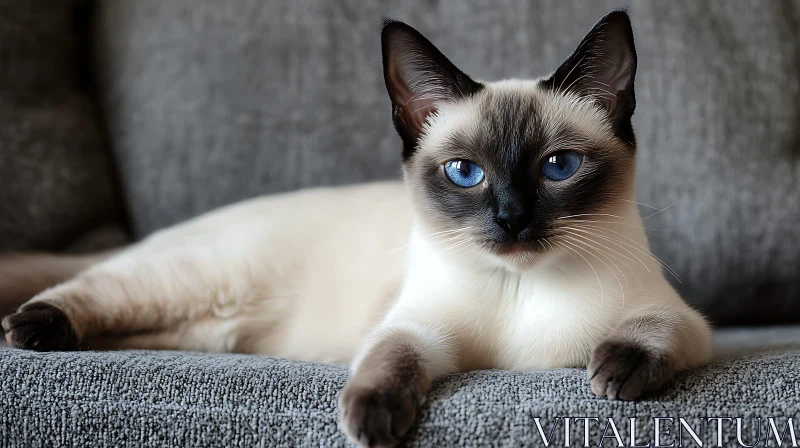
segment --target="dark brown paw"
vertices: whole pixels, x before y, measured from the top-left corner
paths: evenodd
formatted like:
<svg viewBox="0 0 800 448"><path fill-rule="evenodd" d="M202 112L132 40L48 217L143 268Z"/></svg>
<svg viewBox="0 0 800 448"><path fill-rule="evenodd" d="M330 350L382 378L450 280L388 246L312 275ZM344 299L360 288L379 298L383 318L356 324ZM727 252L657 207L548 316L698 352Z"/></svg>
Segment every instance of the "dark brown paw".
<svg viewBox="0 0 800 448"><path fill-rule="evenodd" d="M634 400L659 388L671 378L673 373L673 363L668 357L631 343L607 341L597 346L592 355L587 372L590 382L591 390L595 395L608 397L613 400Z"/></svg>
<svg viewBox="0 0 800 448"><path fill-rule="evenodd" d="M23 306L15 313L6 317L2 321L2 326L6 333L5 337L8 344L13 347L41 351L70 350L76 348L77 344L76 334L70 321L62 311L52 305L42 302L35 302Z"/></svg>
<svg viewBox="0 0 800 448"><path fill-rule="evenodd" d="M360 446L369 447L393 447L400 443L414 422L418 407L422 404L423 398L420 393L410 387L374 388L347 385L340 397L339 403L340 425L350 438Z"/></svg>

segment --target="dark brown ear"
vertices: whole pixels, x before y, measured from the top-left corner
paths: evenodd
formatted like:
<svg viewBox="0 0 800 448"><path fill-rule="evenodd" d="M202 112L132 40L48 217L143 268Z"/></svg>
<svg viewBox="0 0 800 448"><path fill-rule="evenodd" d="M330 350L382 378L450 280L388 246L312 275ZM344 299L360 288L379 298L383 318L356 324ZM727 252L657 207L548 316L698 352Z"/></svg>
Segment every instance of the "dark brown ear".
<svg viewBox="0 0 800 448"><path fill-rule="evenodd" d="M427 39L415 29L401 22L388 19L384 19L381 37L385 84L392 103L394 124L404 143L403 158L408 159L413 153L427 117L437 108L437 104L456 101L480 91L483 87L457 68Z"/></svg>
<svg viewBox="0 0 800 448"><path fill-rule="evenodd" d="M560 92L571 92L590 97L597 101L606 111L619 137L632 144L633 136L630 121L635 109L634 81L637 67L637 58L630 19L626 11L619 10L610 13L598 21L576 49L543 85Z"/></svg>

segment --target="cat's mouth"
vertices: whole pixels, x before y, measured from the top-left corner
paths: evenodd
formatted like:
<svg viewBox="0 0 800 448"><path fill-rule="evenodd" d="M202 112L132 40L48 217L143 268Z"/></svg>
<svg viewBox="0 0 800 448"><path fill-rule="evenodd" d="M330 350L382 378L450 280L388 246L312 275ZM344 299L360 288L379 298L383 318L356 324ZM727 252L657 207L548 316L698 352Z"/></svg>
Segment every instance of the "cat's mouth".
<svg viewBox="0 0 800 448"><path fill-rule="evenodd" d="M498 255L517 255L523 253L534 251L534 246L530 242L518 241L512 241L501 243L496 245L496 251Z"/></svg>

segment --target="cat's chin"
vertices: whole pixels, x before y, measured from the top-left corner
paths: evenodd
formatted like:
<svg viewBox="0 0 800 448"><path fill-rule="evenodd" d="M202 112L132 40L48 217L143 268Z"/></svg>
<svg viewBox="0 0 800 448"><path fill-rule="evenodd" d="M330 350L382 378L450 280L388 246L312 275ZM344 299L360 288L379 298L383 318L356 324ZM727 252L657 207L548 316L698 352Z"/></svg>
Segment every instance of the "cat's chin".
<svg viewBox="0 0 800 448"><path fill-rule="evenodd" d="M515 241L513 242L505 243L498 246L497 251L498 255L503 256L525 256L525 254L534 254L535 251L530 243L526 242Z"/></svg>
<svg viewBox="0 0 800 448"><path fill-rule="evenodd" d="M535 266L539 260L540 256L533 243L527 242L514 241L501 244L496 247L493 255L505 268L511 271L520 272L528 270Z"/></svg>

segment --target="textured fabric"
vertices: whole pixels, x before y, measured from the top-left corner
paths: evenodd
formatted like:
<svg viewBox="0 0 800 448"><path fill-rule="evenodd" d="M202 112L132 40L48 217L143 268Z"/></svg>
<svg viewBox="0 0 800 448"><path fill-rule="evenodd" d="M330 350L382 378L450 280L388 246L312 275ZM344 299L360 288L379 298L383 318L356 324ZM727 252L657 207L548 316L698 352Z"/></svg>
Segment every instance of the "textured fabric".
<svg viewBox="0 0 800 448"><path fill-rule="evenodd" d="M166 352L56 353L45 354L0 348L0 445L7 448L56 446L221 447L247 447L346 446L344 438L337 428L336 398L348 375L345 367L240 355L208 355ZM450 376L435 384L418 426L412 430L409 446L543 446L533 418L539 417L547 434L555 416L582 417L613 418L627 446L629 418L638 416L637 441L641 444L653 438L653 417L683 417L699 431L699 420L708 417L744 417L744 440L751 444L756 440L755 419L773 417L780 429L788 417L795 417L795 428L800 431L800 326L773 329L728 331L718 335L718 346L725 349L725 357L700 370L680 375L658 394L640 402L615 402L591 396L583 369L561 369L534 372L480 371ZM591 446L596 446L603 428L594 423L590 427ZM583 432L581 425L572 425L574 446L582 446ZM735 440L735 429L727 421L724 427L725 441ZM563 425L555 432L556 446L563 446ZM714 428L705 431L705 441L714 441ZM743 356L734 356L736 346L748 352ZM616 446L613 439L605 441L607 446Z"/></svg>
<svg viewBox="0 0 800 448"><path fill-rule="evenodd" d="M60 249L96 226L108 223L118 218L120 208L109 160L95 108L89 99L81 73L79 34L76 29L74 0L0 0L0 251L11 249Z"/></svg>
<svg viewBox="0 0 800 448"><path fill-rule="evenodd" d="M292 2L191 0L100 0L92 22L95 33L95 69L137 236L214 208L250 196L310 186L349 183L400 175L400 142L392 128L380 63L378 31L381 14L405 20L425 33L460 67L477 78L534 77L554 69L598 18L620 4L613 1L382 2L297 0ZM631 8L640 58L635 123L640 142L638 183L641 202L665 210L646 220L656 254L675 269L682 281L672 280L685 296L720 323L800 320L800 187L800 145L798 139L800 92L800 6L797 2L685 1L677 2L635 2ZM658 210L642 206L646 216Z"/></svg>
<svg viewBox="0 0 800 448"><path fill-rule="evenodd" d="M356 182L398 175L400 146L392 130L380 70L376 19L383 14L406 20L431 37L460 66L478 78L530 77L553 69L594 21L618 2L437 1L409 2L214 0L99 0L91 22L101 99L137 236L248 196L307 186ZM641 201L659 208L675 204L647 221L663 238L653 238L655 250L682 276L681 290L721 321L798 319L798 305L798 179L799 16L796 2L684 2L636 3L632 8L640 56L638 127ZM336 424L336 396L347 378L347 368L241 355L207 355L169 352L37 353L0 348L0 447L98 446L345 446ZM591 396L583 369L563 369L535 372L482 371L450 376L437 383L411 437L411 446L541 446L534 419L541 418L546 431L555 416L614 418L626 439L628 417L639 417L639 437L652 438L652 417L682 416L692 424L705 417L743 416L746 420L745 440L753 442L755 417L800 420L800 327L722 332L718 336L719 360L700 370L679 375L663 392L637 403L612 402ZM62 0L0 0L0 143L0 206L0 248L59 246L113 214L114 202L99 134L77 80L69 2ZM593 424L590 438L595 445L602 428ZM89 248L98 240L89 237L75 247ZM582 433L573 426L573 441L582 440ZM705 431L707 445L715 433ZM735 435L727 425L727 441Z"/></svg>

